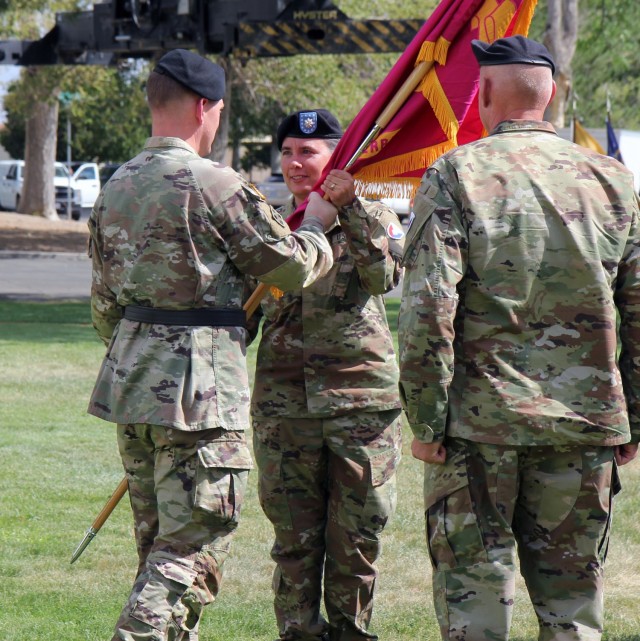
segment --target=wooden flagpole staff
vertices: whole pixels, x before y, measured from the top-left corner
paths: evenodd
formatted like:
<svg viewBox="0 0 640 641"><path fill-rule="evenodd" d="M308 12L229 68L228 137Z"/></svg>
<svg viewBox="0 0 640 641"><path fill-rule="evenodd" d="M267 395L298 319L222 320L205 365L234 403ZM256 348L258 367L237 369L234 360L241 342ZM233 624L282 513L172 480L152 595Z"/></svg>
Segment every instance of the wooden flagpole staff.
<svg viewBox="0 0 640 641"><path fill-rule="evenodd" d="M345 167L345 171L351 168L369 145L391 120L433 66L434 61L424 61L417 64L411 73L377 119L374 125ZM76 549L71 560L71 564L80 556L99 531L126 492L128 487L126 476L121 481L116 489L86 533L83 539ZM248 319L254 314L267 290L267 286L260 282L243 307Z"/></svg>

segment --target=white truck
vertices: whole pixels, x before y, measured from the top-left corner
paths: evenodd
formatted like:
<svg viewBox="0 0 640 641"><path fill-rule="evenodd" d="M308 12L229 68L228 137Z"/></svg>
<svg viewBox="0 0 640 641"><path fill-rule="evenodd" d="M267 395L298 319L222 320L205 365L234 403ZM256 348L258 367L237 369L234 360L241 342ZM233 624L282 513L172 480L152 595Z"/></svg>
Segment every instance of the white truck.
<svg viewBox="0 0 640 641"><path fill-rule="evenodd" d="M71 175L64 164L56 161L54 174L55 202L56 210L62 216L66 215L70 201L72 218L78 220L83 210L90 209L95 201L100 190L99 170L95 163L86 163L82 165ZM23 160L0 161L0 209L17 210L22 196L22 190L24 179L24 168L25 164Z"/></svg>

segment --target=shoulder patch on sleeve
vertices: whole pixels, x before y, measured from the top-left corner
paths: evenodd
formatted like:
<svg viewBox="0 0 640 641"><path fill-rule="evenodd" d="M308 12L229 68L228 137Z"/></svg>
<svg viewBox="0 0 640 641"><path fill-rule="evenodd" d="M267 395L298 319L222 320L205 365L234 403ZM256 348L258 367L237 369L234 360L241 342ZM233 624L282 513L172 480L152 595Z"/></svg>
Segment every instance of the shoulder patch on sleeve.
<svg viewBox="0 0 640 641"><path fill-rule="evenodd" d="M389 222L386 227L386 233L389 238L395 240L399 240L403 238L405 234L403 229L401 225L399 225L394 222Z"/></svg>

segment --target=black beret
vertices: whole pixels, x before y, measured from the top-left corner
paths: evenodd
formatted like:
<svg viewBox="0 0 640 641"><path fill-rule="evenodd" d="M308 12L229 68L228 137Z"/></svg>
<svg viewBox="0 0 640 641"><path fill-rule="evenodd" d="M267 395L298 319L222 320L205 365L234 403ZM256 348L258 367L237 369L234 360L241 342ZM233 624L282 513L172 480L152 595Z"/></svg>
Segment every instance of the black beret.
<svg viewBox="0 0 640 641"><path fill-rule="evenodd" d="M543 44L519 35L494 40L491 44L478 40L472 40L471 45L475 56L480 66L519 64L539 65L549 67L555 74L555 65L551 54Z"/></svg>
<svg viewBox="0 0 640 641"><path fill-rule="evenodd" d="M212 101L217 101L223 98L225 93L225 74L223 68L204 57L190 51L182 49L175 49L163 55L158 62L153 71L170 77L188 89L200 96Z"/></svg>
<svg viewBox="0 0 640 641"><path fill-rule="evenodd" d="M278 149L281 150L285 138L290 137L297 138L320 139L340 139L342 136L342 129L338 120L332 113L324 109L318 109L295 112L285 117L278 127L276 137Z"/></svg>

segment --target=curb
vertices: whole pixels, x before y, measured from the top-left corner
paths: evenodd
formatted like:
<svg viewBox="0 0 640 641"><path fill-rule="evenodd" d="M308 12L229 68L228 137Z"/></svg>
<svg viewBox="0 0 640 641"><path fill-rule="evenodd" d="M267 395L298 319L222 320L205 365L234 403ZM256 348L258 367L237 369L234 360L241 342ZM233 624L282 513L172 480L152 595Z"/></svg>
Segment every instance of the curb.
<svg viewBox="0 0 640 641"><path fill-rule="evenodd" d="M0 259L39 259L46 258L53 259L60 258L64 259L68 258L76 260L89 260L89 257L85 253L79 252L55 252L33 251L0 250Z"/></svg>

